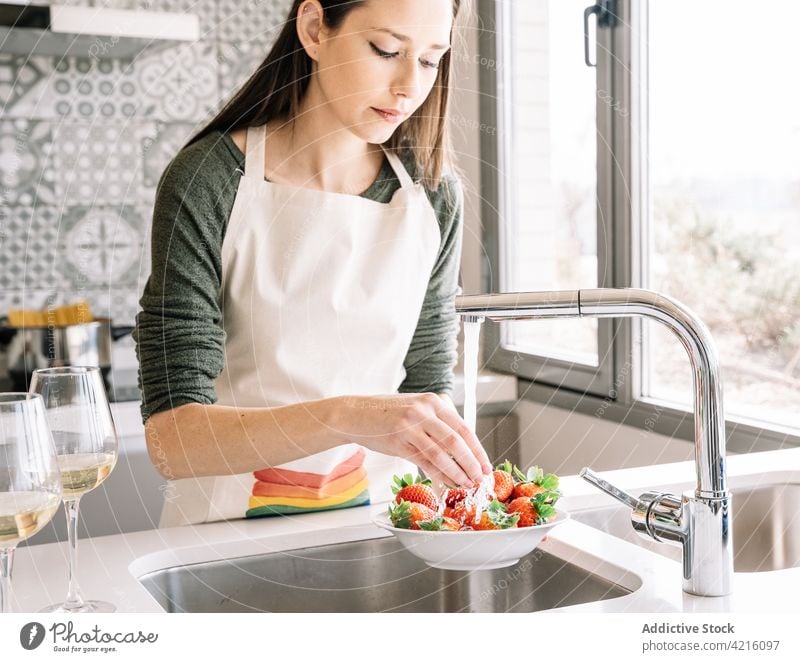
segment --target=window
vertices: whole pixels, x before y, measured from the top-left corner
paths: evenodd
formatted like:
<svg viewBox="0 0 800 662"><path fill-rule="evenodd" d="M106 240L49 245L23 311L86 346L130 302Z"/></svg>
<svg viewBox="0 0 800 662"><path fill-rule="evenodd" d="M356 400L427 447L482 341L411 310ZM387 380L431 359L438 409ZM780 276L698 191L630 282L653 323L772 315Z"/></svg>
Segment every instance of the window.
<svg viewBox="0 0 800 662"><path fill-rule="evenodd" d="M800 5L790 0L771 0L758 6L763 29L752 30L752 4L740 0L603 2L613 10L609 24L592 31L588 55L597 66L584 63L583 13L588 3L571 0L484 0L481 4L485 29L481 44L498 63L495 73L481 72L486 101L481 111L501 128L491 145L484 139L487 180L495 176L494 198L483 205L493 280L489 291L572 289L598 287L643 287L667 294L695 310L713 334L720 354L726 416L741 451L800 442L800 201L800 87L793 84L792 30L800 23ZM567 406L595 408L591 397L614 401L621 420L635 424L657 408L666 434L691 410L692 378L686 351L664 326L645 320L568 320L520 322L486 326L489 366L558 390ZM634 374L620 389L619 374Z"/></svg>
<svg viewBox="0 0 800 662"><path fill-rule="evenodd" d="M596 161L595 73L582 62L583 35L580 21L571 20L582 13L586 0L551 0L547 2L516 2L510 4L511 80L508 99L509 143L508 200L505 280L502 287L508 291L563 290L597 286ZM580 321L548 320L537 323L514 322L504 325L505 345L523 352L535 348L537 354L598 366L597 320L589 319Z"/></svg>
<svg viewBox="0 0 800 662"><path fill-rule="evenodd" d="M597 171L597 161L607 158L607 151L598 140L597 126L604 125L611 111L603 104L598 115L596 70L584 65L582 18L585 0L538 0L530 2L484 2L483 46L492 52L485 60L500 66L480 70L484 87L494 92L484 96L483 109L486 123L500 127L491 145L483 138L488 171L496 176L497 199L484 206L484 214L495 217L496 236L488 238L492 274L486 287L491 291L565 290L597 287L609 265L597 248L602 246ZM611 341L611 322L587 319L489 324L482 331L489 343L493 367L563 388L605 394L612 382L612 357L606 349Z"/></svg>
<svg viewBox="0 0 800 662"><path fill-rule="evenodd" d="M649 67L649 170L646 179L651 206L640 222L647 226L647 267L644 275L650 288L670 293L696 311L710 329L718 347L724 383L727 414L800 428L800 87L790 82L797 77L793 42L800 19L800 5L792 0L774 0L758 5L763 26L753 31L751 5L742 0L707 0L697 4L682 0L671 3L650 2L648 51ZM643 395L690 407L690 377L676 342L653 324L644 334Z"/></svg>

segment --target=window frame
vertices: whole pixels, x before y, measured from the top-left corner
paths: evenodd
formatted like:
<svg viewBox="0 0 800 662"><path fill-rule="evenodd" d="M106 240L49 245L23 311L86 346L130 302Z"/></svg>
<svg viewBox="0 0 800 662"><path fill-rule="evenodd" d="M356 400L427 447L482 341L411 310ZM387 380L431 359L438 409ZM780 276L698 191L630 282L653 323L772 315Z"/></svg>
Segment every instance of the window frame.
<svg viewBox="0 0 800 662"><path fill-rule="evenodd" d="M639 167L647 155L647 130L637 135L634 127L646 126L648 114L646 93L633 79L640 71L647 78L647 52L638 46L643 40L632 38L632 26L647 26L647 2L617 1L617 26L596 30L597 89L609 92L602 100L597 94L597 223L598 287L642 287L645 280L647 253L639 248L650 244L646 224L638 223L649 210L648 188ZM678 439L695 441L693 412L662 400L640 396L643 377L643 348L648 339L641 318L598 319L598 368L553 358L520 353L501 346L501 326L487 321L481 333L486 368L517 377L518 398L555 406ZM513 0L478 0L480 61L496 62L499 66L479 68L481 125L497 126L497 132L481 132L481 216L485 251L480 283L482 293L503 292L504 261L502 255L504 225L501 220L512 203L507 178L505 127L510 125L510 104L503 104L512 68L502 66L510 60L511 44L500 36L511 34L508 6ZM727 449L732 452L758 452L800 446L798 431L782 426L726 415Z"/></svg>
<svg viewBox="0 0 800 662"><path fill-rule="evenodd" d="M504 225L501 220L512 205L512 183L504 176L507 146L502 139L511 133L503 129L510 126L510 108L501 102L505 90L511 90L511 67L500 66L481 67L479 72L481 93L480 110L482 124L498 127L496 132L482 132L481 137L481 172L482 204L481 213L484 230L485 261L481 280L483 292L507 291L502 252ZM618 320L598 319L598 367L557 358L523 354L501 346L501 327L488 322L482 330L484 356L490 357L486 366L498 371L517 375L520 379L533 380L578 393L589 393L602 396L610 391L613 385L614 359L610 346L618 330ZM503 63L510 60L511 40L498 39L498 35L509 34L510 18L507 0L479 0L481 27L479 35L480 61ZM608 105L597 100L597 123L604 128L597 138L598 161L603 158L609 166L603 170L608 173L613 163L613 154L609 148L612 112ZM603 275L597 287L613 287L616 279L612 271L608 238L611 234L597 222L598 273ZM612 219L611 206L611 181L598 181L598 218ZM608 68L597 69L607 72Z"/></svg>

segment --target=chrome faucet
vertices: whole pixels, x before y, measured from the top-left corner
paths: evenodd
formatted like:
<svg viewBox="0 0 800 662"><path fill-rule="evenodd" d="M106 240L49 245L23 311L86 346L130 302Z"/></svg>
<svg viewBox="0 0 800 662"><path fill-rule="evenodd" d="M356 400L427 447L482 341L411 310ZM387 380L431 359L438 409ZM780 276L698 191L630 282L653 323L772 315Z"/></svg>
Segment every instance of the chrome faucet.
<svg viewBox="0 0 800 662"><path fill-rule="evenodd" d="M722 402L722 387L716 347L707 327L690 309L672 298L645 289L612 288L456 296L455 307L463 321L480 322L486 317L492 321L579 317L646 317L663 323L675 333L688 354L693 369L695 440L696 490L684 492L681 498L671 494L649 491L637 498L604 481L586 467L580 473L581 477L631 507L633 528L642 536L658 541L681 545L683 552L683 591L702 596L722 596L730 593L733 573L732 542L731 495L727 488L725 461L725 423Z"/></svg>

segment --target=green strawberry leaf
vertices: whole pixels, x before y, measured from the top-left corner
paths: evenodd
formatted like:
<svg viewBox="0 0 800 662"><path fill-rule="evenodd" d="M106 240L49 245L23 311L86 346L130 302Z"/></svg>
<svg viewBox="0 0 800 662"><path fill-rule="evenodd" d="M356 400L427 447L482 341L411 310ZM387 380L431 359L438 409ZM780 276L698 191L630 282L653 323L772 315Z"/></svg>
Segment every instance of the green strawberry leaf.
<svg viewBox="0 0 800 662"><path fill-rule="evenodd" d="M532 497L532 502L537 511L544 505L554 505L562 494L557 490L553 491L544 491L537 494Z"/></svg>
<svg viewBox="0 0 800 662"><path fill-rule="evenodd" d="M546 490L554 490L558 488L559 483L559 479L557 475L550 473L545 475L544 475L539 484Z"/></svg>
<svg viewBox="0 0 800 662"><path fill-rule="evenodd" d="M546 519L556 514L556 510L551 505L545 504L540 507L542 508L537 508L537 513L540 518Z"/></svg>
<svg viewBox="0 0 800 662"><path fill-rule="evenodd" d="M519 522L520 515L516 513L512 515L504 514L502 522L498 523L499 527L504 529L508 528L512 528Z"/></svg>
<svg viewBox="0 0 800 662"><path fill-rule="evenodd" d="M506 504L494 498L489 504L486 511L493 512L499 512L503 513L507 511L507 507Z"/></svg>
<svg viewBox="0 0 800 662"><path fill-rule="evenodd" d="M487 510L490 521L499 528L504 529L513 527L519 521L519 514L509 514L498 508L491 508L490 506Z"/></svg>
<svg viewBox="0 0 800 662"><path fill-rule="evenodd" d="M531 482L536 484L540 484L543 477L543 471L540 467L536 466L532 466L527 470L526 482Z"/></svg>
<svg viewBox="0 0 800 662"><path fill-rule="evenodd" d="M443 516L438 516L432 520L428 521L420 521L417 523L420 529L428 531L441 531L444 520Z"/></svg>
<svg viewBox="0 0 800 662"><path fill-rule="evenodd" d="M548 495L547 503L554 505L562 495L562 492L559 490L552 490L547 493Z"/></svg>
<svg viewBox="0 0 800 662"><path fill-rule="evenodd" d="M410 517L411 513L410 508L410 503L404 500L397 504L394 503L390 504L388 514L392 523L396 528L409 529L411 528L411 524Z"/></svg>
<svg viewBox="0 0 800 662"><path fill-rule="evenodd" d="M514 466L513 467L513 474L518 480L518 482L528 482L528 478L527 477L518 467Z"/></svg>

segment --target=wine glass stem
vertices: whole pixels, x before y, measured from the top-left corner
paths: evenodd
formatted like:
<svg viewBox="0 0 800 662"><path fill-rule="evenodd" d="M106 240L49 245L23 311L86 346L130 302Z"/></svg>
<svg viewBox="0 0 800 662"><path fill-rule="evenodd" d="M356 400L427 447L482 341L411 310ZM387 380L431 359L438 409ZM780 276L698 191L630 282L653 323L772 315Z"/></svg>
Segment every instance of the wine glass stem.
<svg viewBox="0 0 800 662"><path fill-rule="evenodd" d="M69 547L69 588L64 607L68 609L74 609L83 606L84 600L81 594L77 579L77 545L78 541L77 528L79 509L79 502L80 498L64 499L65 511L66 511Z"/></svg>
<svg viewBox="0 0 800 662"><path fill-rule="evenodd" d="M14 552L16 548L12 547L7 549L0 549L0 614L5 613L10 613L10 602L11 578Z"/></svg>

